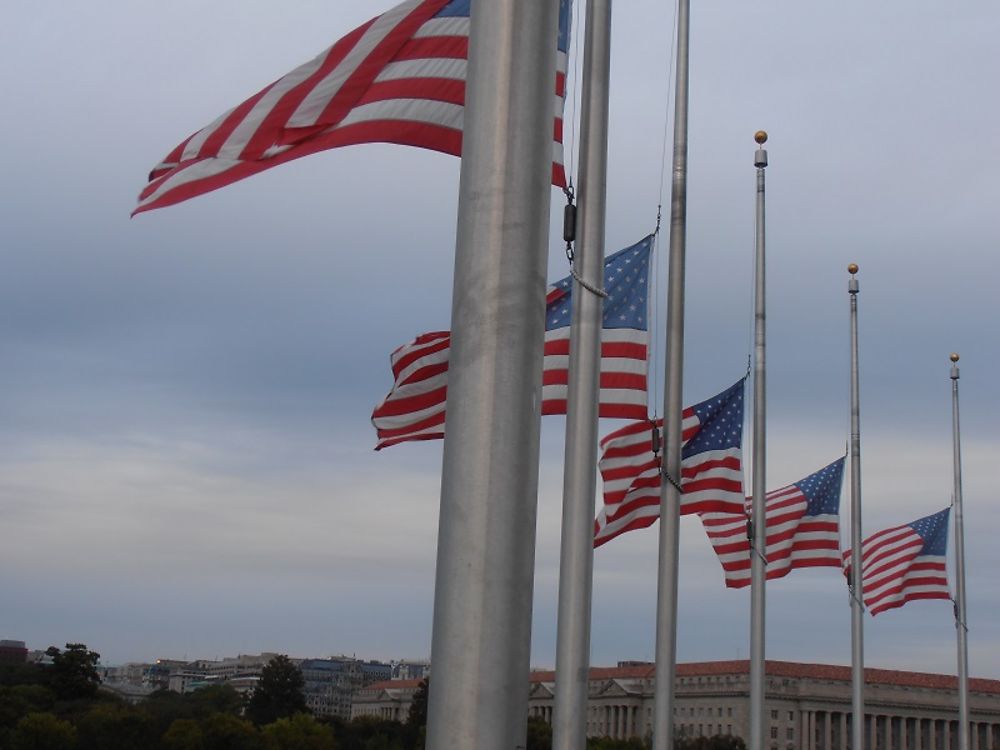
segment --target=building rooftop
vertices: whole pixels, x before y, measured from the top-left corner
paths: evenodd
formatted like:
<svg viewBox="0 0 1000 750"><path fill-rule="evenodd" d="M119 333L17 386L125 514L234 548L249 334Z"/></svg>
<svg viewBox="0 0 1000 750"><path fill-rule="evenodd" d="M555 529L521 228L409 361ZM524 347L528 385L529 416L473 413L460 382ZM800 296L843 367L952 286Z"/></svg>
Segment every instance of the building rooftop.
<svg viewBox="0 0 1000 750"><path fill-rule="evenodd" d="M865 683L874 684L952 690L957 689L957 676L951 675L871 668L865 668ZM765 664L766 675L773 677L788 677L851 682L851 666L830 665L767 660ZM749 674L749 660L729 660L725 661L681 663L677 664L676 673L677 678ZM590 680L629 679L652 679L655 674L655 666L650 663L613 667L590 667ZM969 689L976 692L1000 694L1000 680L969 678ZM554 670L532 672L529 679L533 683L555 681Z"/></svg>

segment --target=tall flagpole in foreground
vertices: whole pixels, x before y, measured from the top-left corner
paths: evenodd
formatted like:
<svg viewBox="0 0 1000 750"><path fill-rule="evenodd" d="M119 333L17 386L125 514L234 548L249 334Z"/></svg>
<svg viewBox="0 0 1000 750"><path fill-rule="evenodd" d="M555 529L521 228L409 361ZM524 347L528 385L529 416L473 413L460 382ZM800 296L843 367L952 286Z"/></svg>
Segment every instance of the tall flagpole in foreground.
<svg viewBox="0 0 1000 750"><path fill-rule="evenodd" d="M579 194L579 234L573 261L575 275L584 281L573 286L565 451L553 733L553 750L578 750L586 746L586 735L592 589L593 548L600 377L601 338L603 298L593 291L603 289L604 271L605 219L610 62L611 0L588 0L582 81Z"/></svg>
<svg viewBox="0 0 1000 750"><path fill-rule="evenodd" d="M847 267L851 277L849 281L850 309L850 410L851 414L850 457L851 535L851 576L849 580L852 632L852 747L856 749L864 748L864 692L863 605L861 502L859 378L858 354L857 296L860 287L855 276L858 271L857 264L852 263Z"/></svg>
<svg viewBox="0 0 1000 750"><path fill-rule="evenodd" d="M765 615L766 587L766 397L766 356L765 189L765 169L768 163L767 151L763 146L767 139L766 131L757 131L754 137L758 146L754 158L756 173L755 303L754 368L753 455L753 480L751 522L751 632L750 655L750 750L765 750Z"/></svg>
<svg viewBox="0 0 1000 750"><path fill-rule="evenodd" d="M952 353L950 357L952 364L950 376L952 383L953 466L954 474L953 506L955 541L956 573L956 589L955 610L958 656L959 736L959 750L970 750L970 736L968 697L968 667L965 570L964 531L962 496L959 408L959 369L957 365L959 358L958 353Z"/></svg>
<svg viewBox="0 0 1000 750"><path fill-rule="evenodd" d="M444 444L432 645L435 678L429 692L427 750L507 750L524 745L526 733L538 474L541 388L554 103L558 1L495 0L472 3L453 294L446 432Z"/></svg>
<svg viewBox="0 0 1000 750"><path fill-rule="evenodd" d="M664 475L661 480L659 551L657 593L655 686L653 726L653 750L671 750L673 743L673 720L675 689L679 548L681 456L683 395L683 357L688 145L688 57L690 0L677 0L677 48L669 250L664 411Z"/></svg>

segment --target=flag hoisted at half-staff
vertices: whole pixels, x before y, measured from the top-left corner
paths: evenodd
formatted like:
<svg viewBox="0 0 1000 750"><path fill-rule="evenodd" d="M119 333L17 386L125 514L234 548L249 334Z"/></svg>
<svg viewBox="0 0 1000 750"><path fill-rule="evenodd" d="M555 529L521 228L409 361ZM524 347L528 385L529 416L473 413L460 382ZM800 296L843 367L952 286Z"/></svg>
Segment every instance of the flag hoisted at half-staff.
<svg viewBox="0 0 1000 750"><path fill-rule="evenodd" d="M651 234L633 245L608 256L605 261L605 287L608 295L603 304L599 413L601 417L634 419L647 417L648 293L648 271L653 239ZM372 413L372 422L379 436L376 450L407 441L443 438L444 431L450 334L446 332L425 333L394 351L391 356L394 383L391 391ZM553 284L548 290L543 368L542 414L566 414L566 406L573 279L568 276Z"/></svg>
<svg viewBox="0 0 1000 750"><path fill-rule="evenodd" d="M862 585L865 604L873 616L883 611L902 606L910 601L920 599L951 599L946 569L947 536L950 508L905 525L894 527L871 535L862 542ZM844 552L845 574L850 574L850 549Z"/></svg>
<svg viewBox="0 0 1000 750"><path fill-rule="evenodd" d="M742 436L745 377L720 394L684 410L682 415L681 514L716 511L742 514L744 503L742 460ZM659 518L661 477L660 439L653 445L654 422L647 420L630 424L606 436L600 443L602 451L599 467L604 483L604 506L595 521L594 547L599 546L627 531L648 527ZM662 420L656 420L655 429L662 433Z"/></svg>
<svg viewBox="0 0 1000 750"><path fill-rule="evenodd" d="M363 143L384 142L415 146L460 156L461 150L471 0L408 0L349 33L311 61L296 68L180 143L150 172L148 185L141 191L135 213L171 205L214 190L277 165L327 149ZM557 70L553 72L556 98L552 182L559 187L565 184L562 154L562 122L570 22L570 0L560 0Z"/></svg>
<svg viewBox="0 0 1000 750"><path fill-rule="evenodd" d="M839 528L839 509L844 463L843 457L822 469L786 487L766 493L766 576L768 580L783 577L797 567L841 567ZM722 565L727 588L739 588L750 585L751 553L747 528L748 511L741 513L708 513L699 514L705 530Z"/></svg>

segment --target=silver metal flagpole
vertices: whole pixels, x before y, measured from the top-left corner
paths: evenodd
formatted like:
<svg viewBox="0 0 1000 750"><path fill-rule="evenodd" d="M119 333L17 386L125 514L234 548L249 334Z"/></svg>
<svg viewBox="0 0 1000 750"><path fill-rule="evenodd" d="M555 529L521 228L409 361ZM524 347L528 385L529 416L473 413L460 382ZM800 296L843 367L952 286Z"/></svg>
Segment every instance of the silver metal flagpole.
<svg viewBox="0 0 1000 750"><path fill-rule="evenodd" d="M968 666L965 571L964 530L962 495L958 381L959 379L958 354L953 352L950 356L952 364L950 377L952 381L953 464L954 474L954 494L953 503L956 568L956 590L955 609L958 657L959 733L959 750L970 750L970 734L968 696Z"/></svg>
<svg viewBox="0 0 1000 750"><path fill-rule="evenodd" d="M766 131L756 131L754 138L759 147L755 150L756 186L755 323L754 348L753 473L751 524L752 533L751 576L750 711L750 750L765 750L765 613L766 591L766 380L765 370L766 358L765 188L765 169L768 164L767 150L762 147L767 140Z"/></svg>
<svg viewBox="0 0 1000 750"><path fill-rule="evenodd" d="M864 748L864 729L865 721L864 704L863 593L862 568L862 521L860 449L860 422L859 389L857 300L859 285L855 276L859 265L852 263L847 267L851 277L849 281L850 309L850 366L851 432L850 441L851 549L851 576L849 584L852 619L852 707L851 732L853 748Z"/></svg>
<svg viewBox="0 0 1000 750"><path fill-rule="evenodd" d="M683 390L683 354L687 190L689 48L690 0L677 0L677 47L669 250L664 411L664 476L661 482L659 552L657 592L655 689L654 699L653 750L670 750L673 745L673 719L675 694L679 527Z"/></svg>
<svg viewBox="0 0 1000 750"><path fill-rule="evenodd" d="M432 645L435 678L429 693L427 745L428 750L508 750L525 744L527 713L538 474L541 387L554 106L558 1L495 0L472 3L454 277L446 432L444 445Z"/></svg>
<svg viewBox="0 0 1000 750"><path fill-rule="evenodd" d="M604 275L605 219L610 62L611 0L588 0L582 79L579 194L579 232L573 270L586 284L574 284L570 340L557 633L556 675L553 723L553 750L579 750L586 745L586 735L591 612L594 522L603 298L591 290L603 289Z"/></svg>

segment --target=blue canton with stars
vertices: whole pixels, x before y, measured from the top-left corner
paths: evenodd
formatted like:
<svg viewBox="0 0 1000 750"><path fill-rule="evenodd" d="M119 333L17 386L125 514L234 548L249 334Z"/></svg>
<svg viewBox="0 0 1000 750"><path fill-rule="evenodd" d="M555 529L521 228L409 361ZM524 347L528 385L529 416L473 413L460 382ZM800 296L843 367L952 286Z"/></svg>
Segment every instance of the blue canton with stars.
<svg viewBox="0 0 1000 750"><path fill-rule="evenodd" d="M819 515L838 515L845 458L843 457L794 484L807 499L806 515L814 516Z"/></svg>
<svg viewBox="0 0 1000 750"><path fill-rule="evenodd" d="M604 286L609 296L603 300L603 328L620 328L647 330L647 293L649 260L653 237L652 234L632 246L606 257L604 273ZM570 275L552 285L565 293L548 304L546 314L546 330L549 331L569 326L571 321L572 294L573 280Z"/></svg>
<svg viewBox="0 0 1000 750"><path fill-rule="evenodd" d="M569 48L571 5L571 0L560 0L558 49L563 52L567 52ZM470 17L471 0L452 0L434 15L438 18L447 17Z"/></svg>
<svg viewBox="0 0 1000 750"><path fill-rule="evenodd" d="M936 555L941 556L945 555L947 550L948 524L950 508L907 524L924 540L924 546L921 551L920 555Z"/></svg>
<svg viewBox="0 0 1000 750"><path fill-rule="evenodd" d="M744 378L725 391L710 399L695 405L693 409L700 425L699 430L682 449L682 459L704 452L740 448L742 444Z"/></svg>

